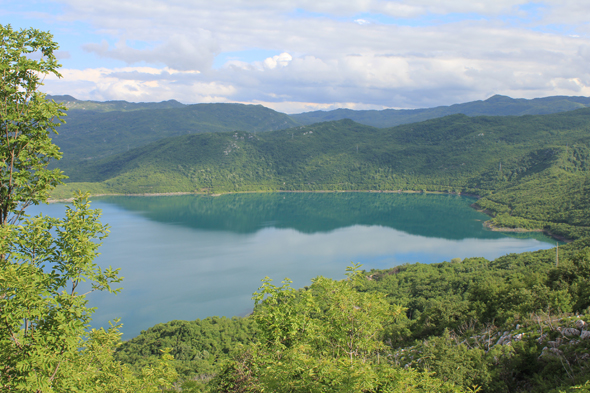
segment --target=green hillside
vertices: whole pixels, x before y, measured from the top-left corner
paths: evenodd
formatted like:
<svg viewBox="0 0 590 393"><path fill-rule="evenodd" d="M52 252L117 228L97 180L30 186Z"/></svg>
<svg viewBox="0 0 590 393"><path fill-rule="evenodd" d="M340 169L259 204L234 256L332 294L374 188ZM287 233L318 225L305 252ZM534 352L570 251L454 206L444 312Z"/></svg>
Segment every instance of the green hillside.
<svg viewBox="0 0 590 393"><path fill-rule="evenodd" d="M47 99L52 100L63 104L68 108L69 112L81 110L82 111L97 111L101 112L118 111L130 111L148 109L167 109L184 107L185 105L175 100L171 100L159 102L147 102L136 103L119 100L100 102L102 101L79 100L69 95L47 95Z"/></svg>
<svg viewBox="0 0 590 393"><path fill-rule="evenodd" d="M334 381L334 374L364 368L352 378L372 379L373 389L344 391L391 392L405 391L506 392L588 392L590 334L587 330L589 321L590 254L587 241L579 241L560 248L560 264L555 264L556 249L507 255L491 261L478 257L433 264L407 264L384 270L374 270L338 283L328 280L330 291L326 291L326 278L317 278L312 285L295 292L275 288L269 293L281 301L260 304L249 317L228 319L216 317L192 321L173 321L156 325L121 345L116 354L117 358L140 369L156 362L163 348L171 348L182 392L263 391L277 381L292 385L303 381L306 387L317 383L329 385L323 391L342 391ZM370 354L355 352L353 356L364 359L353 367L325 348L338 334L367 333L375 319L380 319L379 345ZM439 388L410 390L380 389L393 371L409 368L428 373L438 380L453 384L456 390L444 390ZM345 316L353 325L341 330L338 319L331 318L332 314ZM391 308L380 314L377 303L382 298ZM354 336L356 348L363 350L370 344ZM355 301L347 304L337 297L340 291ZM275 342L268 340L268 334L282 334ZM395 381L413 381L410 375L400 376ZM271 391L298 391L272 386ZM338 301L336 311L327 299ZM365 312L371 312L371 320L362 319ZM366 298L373 300L371 305L359 303Z"/></svg>
<svg viewBox="0 0 590 393"><path fill-rule="evenodd" d="M512 116L550 114L578 109L590 106L590 97L582 97L555 96L529 100L525 99L515 99L505 96L496 95L484 101L476 101L448 106L407 110L388 109L384 110L361 110L339 109L328 111L316 111L290 115L299 123L308 125L318 122L339 120L347 118L359 123L382 128L423 121L455 114L464 114L470 116L479 116L483 115L494 116Z"/></svg>
<svg viewBox="0 0 590 393"><path fill-rule="evenodd" d="M54 137L54 143L58 145L64 154L64 158L59 167L76 166L80 160L93 160L133 149L167 137L199 133L229 131L246 129L254 132L274 130L292 127L297 124L286 115L258 105L226 104L200 104L166 108L162 107L165 103L154 104L154 108L144 107L140 104L123 103L127 105L137 105L137 109L124 111L110 101L102 106L114 105L115 109L88 110L70 109L65 123L59 129L59 135Z"/></svg>
<svg viewBox="0 0 590 393"><path fill-rule="evenodd" d="M78 100L70 95L47 97L68 106L67 123L61 126L54 142L61 148L65 157L60 167L77 166L80 160L92 160L123 152L168 137L204 132L239 131L255 132L284 129L304 124L347 119L351 119L358 123L383 128L447 116L453 114L465 114L469 116L488 115L496 116L555 113L582 108L590 105L590 98L558 96L529 100L495 96L485 101L477 101L443 107L409 110L355 111L347 109L311 112L288 116L261 106L234 104L208 104L186 105L173 100L156 103L134 103L123 101L109 101L103 102Z"/></svg>
<svg viewBox="0 0 590 393"><path fill-rule="evenodd" d="M229 132L194 134L165 139L116 155L65 169L73 183L61 189L62 195L78 187L88 187L78 182L93 182L92 192L121 193L202 192L207 193L288 190L370 190L385 191L406 190L473 193L484 197L477 204L496 217L493 224L502 227L544 228L556 234L574 238L587 234L590 226L587 195L589 179L590 108L550 115L511 117L472 117L458 115L387 129L379 129L344 120L263 133Z"/></svg>

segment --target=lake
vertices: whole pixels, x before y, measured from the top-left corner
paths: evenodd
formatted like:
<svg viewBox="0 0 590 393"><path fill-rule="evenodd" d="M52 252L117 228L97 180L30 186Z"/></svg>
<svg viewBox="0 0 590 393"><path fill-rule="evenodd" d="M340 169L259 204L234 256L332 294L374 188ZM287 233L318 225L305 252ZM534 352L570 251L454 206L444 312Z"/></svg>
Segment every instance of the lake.
<svg viewBox="0 0 590 393"><path fill-rule="evenodd" d="M110 225L110 235L103 242L97 262L101 265L121 268L123 291L117 295L94 293L89 295L90 306L99 307L93 318L93 327L108 326L109 319L122 318L125 340L156 324L176 319L192 320L209 316L245 316L253 309L252 295L266 275L279 283L286 277L292 279L296 288L309 285L313 277L320 275L337 279L344 278L345 269L351 262L362 263L365 270L387 268L406 263L430 263L477 256L493 259L502 255L555 247L555 241L538 233L502 233L485 230L482 224L488 217L469 207L476 199L451 195L371 193L266 193L226 195L218 197L197 196L107 197L93 198L92 207L102 209L102 222ZM64 203L29 208L28 214L42 213L52 216L63 216Z"/></svg>

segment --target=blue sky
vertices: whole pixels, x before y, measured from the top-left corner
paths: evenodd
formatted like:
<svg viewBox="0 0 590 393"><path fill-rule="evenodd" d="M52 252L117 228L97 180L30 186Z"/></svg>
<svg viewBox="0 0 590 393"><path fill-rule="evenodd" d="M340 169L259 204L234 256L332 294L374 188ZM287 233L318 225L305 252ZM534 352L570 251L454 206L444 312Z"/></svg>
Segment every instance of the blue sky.
<svg viewBox="0 0 590 393"><path fill-rule="evenodd" d="M288 113L343 107L356 109L409 108L428 107L484 99L494 94L502 94L517 98L532 98L553 95L590 95L590 72L587 66L590 56L590 27L586 19L590 12L590 2L579 0L554 0L530 2L522 0L424 0L402 1L363 0L332 1L290 0L220 0L215 2L188 0L100 0L19 1L3 0L0 12L0 23L19 28L33 27L51 31L59 45L63 79L48 78L44 90L51 94L70 94L80 99L144 101L178 100L185 103L214 102L236 102L260 104Z"/></svg>

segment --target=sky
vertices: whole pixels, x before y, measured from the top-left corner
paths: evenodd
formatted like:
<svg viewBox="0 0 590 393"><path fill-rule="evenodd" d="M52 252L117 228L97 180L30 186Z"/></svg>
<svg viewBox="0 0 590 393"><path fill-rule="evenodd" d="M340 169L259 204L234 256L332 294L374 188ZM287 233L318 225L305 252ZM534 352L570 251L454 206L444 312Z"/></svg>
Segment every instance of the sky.
<svg viewBox="0 0 590 393"><path fill-rule="evenodd" d="M124 100L134 102L156 102L174 99L186 104L220 102L259 104L287 113L344 108L356 109L423 108L487 99L495 94L528 99L555 95L590 96L590 0L550 0L530 2L523 0L410 0L393 1L373 0L189 0L0 0L0 23L18 29L31 27L51 32L58 43L62 78L48 77L42 90L49 94L68 94L82 100Z"/></svg>

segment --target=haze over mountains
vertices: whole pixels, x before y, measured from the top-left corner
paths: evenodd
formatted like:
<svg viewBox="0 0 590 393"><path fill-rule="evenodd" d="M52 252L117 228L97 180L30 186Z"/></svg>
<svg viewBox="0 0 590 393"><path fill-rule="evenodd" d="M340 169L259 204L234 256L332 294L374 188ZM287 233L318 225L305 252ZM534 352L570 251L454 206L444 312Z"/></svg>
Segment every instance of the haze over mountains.
<svg viewBox="0 0 590 393"><path fill-rule="evenodd" d="M433 108L413 109L362 110L338 109L330 111L317 111L291 115L293 119L303 124L310 124L322 121L329 121L347 118L359 123L381 128L422 121L454 114L464 114L468 116L515 116L549 114L578 109L590 106L590 97L575 97L557 96L533 99L514 99L506 96L495 95L484 101L476 101L448 106L441 106Z"/></svg>

